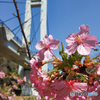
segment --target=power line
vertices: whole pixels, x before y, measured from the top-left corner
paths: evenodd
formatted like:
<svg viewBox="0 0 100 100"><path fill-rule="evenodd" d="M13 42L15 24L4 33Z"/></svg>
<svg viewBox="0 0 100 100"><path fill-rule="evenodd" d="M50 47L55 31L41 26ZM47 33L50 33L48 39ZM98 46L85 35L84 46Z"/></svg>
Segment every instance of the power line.
<svg viewBox="0 0 100 100"><path fill-rule="evenodd" d="M14 17L8 19L2 22L6 22L11 20L17 17L18 16L14 16ZM19 14L22 15L28 12L29 11Z"/></svg>
<svg viewBox="0 0 100 100"><path fill-rule="evenodd" d="M31 34L30 41L32 39L35 32L35 27L34 22L34 18L32 18L32 23L31 27L33 27L31 30ZM34 43L33 41L30 45L30 50L33 51L34 51ZM35 53L31 52L32 53L34 54ZM33 15L33 14L32 13L32 15Z"/></svg>
<svg viewBox="0 0 100 100"><path fill-rule="evenodd" d="M40 11L36 14L27 20L26 23L28 21L37 15L41 12L43 11L44 10ZM31 24L30 23L30 25L31 25ZM28 36L29 38L29 35Z"/></svg>
<svg viewBox="0 0 100 100"><path fill-rule="evenodd" d="M23 23L21 24L25 24L26 23L31 19L40 13L42 11L39 12L26 21ZM20 25L18 26L12 30L12 32L16 30L16 29L20 27Z"/></svg>
<svg viewBox="0 0 100 100"><path fill-rule="evenodd" d="M28 21L37 15L41 12L44 10L40 11L36 14L27 20Z"/></svg>
<svg viewBox="0 0 100 100"><path fill-rule="evenodd" d="M20 27L20 25L18 26L12 30L12 32L16 30L16 29Z"/></svg>
<svg viewBox="0 0 100 100"><path fill-rule="evenodd" d="M18 35L17 34L21 29L21 28L14 34Z"/></svg>
<svg viewBox="0 0 100 100"><path fill-rule="evenodd" d="M43 19L42 19L38 26L38 27L31 41L31 44L38 30Z"/></svg>

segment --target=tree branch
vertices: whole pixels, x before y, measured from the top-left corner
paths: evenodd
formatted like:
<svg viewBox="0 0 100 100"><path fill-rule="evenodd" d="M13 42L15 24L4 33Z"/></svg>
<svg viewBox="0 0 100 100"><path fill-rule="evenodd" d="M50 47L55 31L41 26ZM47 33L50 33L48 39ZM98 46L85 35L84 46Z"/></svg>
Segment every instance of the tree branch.
<svg viewBox="0 0 100 100"><path fill-rule="evenodd" d="M13 2L14 2L17 13L19 22L20 24L21 29L25 42L28 53L29 57L29 59L31 59L31 55L29 49L27 40L24 32L21 20L18 7L16 1L17 0L13 0Z"/></svg>

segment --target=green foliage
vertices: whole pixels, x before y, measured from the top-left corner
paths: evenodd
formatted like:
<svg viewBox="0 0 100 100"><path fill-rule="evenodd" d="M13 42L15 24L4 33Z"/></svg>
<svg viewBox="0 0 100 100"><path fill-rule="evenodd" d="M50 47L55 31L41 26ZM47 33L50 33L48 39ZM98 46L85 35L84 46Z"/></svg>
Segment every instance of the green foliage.
<svg viewBox="0 0 100 100"><path fill-rule="evenodd" d="M61 41L61 46L62 50L61 51L59 47L58 46L59 52L59 53L61 56L63 60L67 58L67 53L64 52L64 47L62 42Z"/></svg>
<svg viewBox="0 0 100 100"><path fill-rule="evenodd" d="M62 49L58 48L59 49L59 53L62 58L63 61L58 65L54 67L50 72L49 70L49 73L53 73L55 71L61 71L65 68L63 67L69 67L69 69L71 69L76 61L82 62L81 61L84 56L79 54L78 53L77 51L73 54L69 56L68 57L67 53L64 52L64 49L62 41L61 43L61 48Z"/></svg>
<svg viewBox="0 0 100 100"><path fill-rule="evenodd" d="M81 63L81 61L84 56L79 54L78 54L77 50L75 53L71 55L74 62L75 61L80 61Z"/></svg>

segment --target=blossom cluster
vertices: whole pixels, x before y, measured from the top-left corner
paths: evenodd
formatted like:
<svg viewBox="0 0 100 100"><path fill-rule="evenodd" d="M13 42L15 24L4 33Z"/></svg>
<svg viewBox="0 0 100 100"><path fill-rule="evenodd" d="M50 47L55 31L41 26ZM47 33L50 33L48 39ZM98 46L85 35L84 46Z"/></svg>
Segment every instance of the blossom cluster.
<svg viewBox="0 0 100 100"><path fill-rule="evenodd" d="M30 60L30 64L33 72L30 76L31 83L34 83L33 89L34 87L39 94L40 95L36 98L39 100L45 99L46 100L99 100L100 96L100 55L97 56L91 59L89 55L91 51L91 49L98 45L98 42L96 37L92 35L89 35L89 26L87 25L82 25L78 28L81 30L77 33L73 33L66 38L66 41L68 44L65 49L65 51L62 42L60 43L60 41L56 39L55 38L54 40L52 35L45 35L45 38L44 36L43 41L38 42L35 47L39 51L36 56L35 56ZM96 96L72 96L70 94L71 92L75 92L79 93L84 92L96 92L99 94ZM52 71L46 72L42 70L42 66L47 63L51 63L53 67ZM58 48L59 49L59 53L62 58L61 60L53 54L53 50L57 49ZM60 44L61 44L62 51L61 49L60 49ZM84 58L84 60L81 59ZM51 58L52 60L52 61L50 60ZM83 60L83 64L82 62Z"/></svg>
<svg viewBox="0 0 100 100"><path fill-rule="evenodd" d="M14 90L17 90L15 89L19 90L19 86L18 88L19 85L24 83L24 85L26 81L26 77L25 76L22 80L19 76L15 76L12 72L11 75L7 75L2 71L0 71L0 79L5 79L11 77L17 80L17 83L14 82L12 86L11 85L7 86L6 85L6 83L3 84L5 84L3 87L0 83L1 87L0 85L0 100L7 100L5 99L10 100L14 100L15 96L16 98L16 93L15 95Z"/></svg>

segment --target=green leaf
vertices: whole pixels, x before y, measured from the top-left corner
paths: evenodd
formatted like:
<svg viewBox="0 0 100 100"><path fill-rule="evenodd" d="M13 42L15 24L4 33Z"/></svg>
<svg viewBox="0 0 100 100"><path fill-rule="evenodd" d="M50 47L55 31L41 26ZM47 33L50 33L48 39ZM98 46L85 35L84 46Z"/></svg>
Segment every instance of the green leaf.
<svg viewBox="0 0 100 100"><path fill-rule="evenodd" d="M54 72L55 71L59 71L63 70L63 69L65 66L64 60L62 63L56 66L50 71L48 72L49 74Z"/></svg>
<svg viewBox="0 0 100 100"><path fill-rule="evenodd" d="M84 56L79 54L78 54L77 50L75 53L71 55L73 58L71 58L75 60L73 61L80 61L81 63L81 61Z"/></svg>
<svg viewBox="0 0 100 100"><path fill-rule="evenodd" d="M64 47L62 42L61 41L62 53L64 52Z"/></svg>
<svg viewBox="0 0 100 100"><path fill-rule="evenodd" d="M81 63L81 61L84 56L79 54L78 58L78 62L79 60Z"/></svg>
<svg viewBox="0 0 100 100"><path fill-rule="evenodd" d="M59 51L60 56L61 54L61 52L60 47L58 47Z"/></svg>

